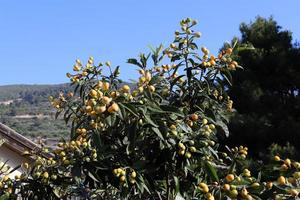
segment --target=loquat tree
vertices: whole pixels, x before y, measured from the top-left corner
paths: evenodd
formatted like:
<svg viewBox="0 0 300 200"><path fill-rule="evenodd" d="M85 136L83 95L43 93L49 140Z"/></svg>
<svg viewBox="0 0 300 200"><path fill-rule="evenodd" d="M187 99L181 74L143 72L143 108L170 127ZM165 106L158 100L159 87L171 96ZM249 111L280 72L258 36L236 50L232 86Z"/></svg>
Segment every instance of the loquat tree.
<svg viewBox="0 0 300 200"><path fill-rule="evenodd" d="M119 67L113 68L110 62L96 64L92 56L84 66L78 59L74 66L74 73L67 74L75 88L73 93L61 94L56 98L50 98L52 104L57 110L57 115L62 115L71 128L70 140L59 143L57 148L47 154L43 152L28 152L36 161L31 164L25 163L21 166L24 170L23 174L14 179L4 176L1 182L2 199L70 199L74 198L87 199L124 199L169 200L198 199L296 199L299 193L300 163L289 159L282 160L279 156L259 173L252 173L247 167L248 148L243 146L232 148L226 147L220 148L217 139L218 134L229 135L227 124L233 111L233 102L227 94L228 86L231 80L231 72L241 67L231 57L234 46L228 48L216 56L211 55L206 47L201 47L201 54L195 41L201 34L192 29L198 22L188 18L181 21L181 30L175 32L174 42L167 48L159 47L151 50L150 54L140 54L137 59L129 59L128 63L135 65L138 69L140 76L137 82L130 85L122 83L119 77ZM104 67L109 69L108 76L103 73Z"/></svg>

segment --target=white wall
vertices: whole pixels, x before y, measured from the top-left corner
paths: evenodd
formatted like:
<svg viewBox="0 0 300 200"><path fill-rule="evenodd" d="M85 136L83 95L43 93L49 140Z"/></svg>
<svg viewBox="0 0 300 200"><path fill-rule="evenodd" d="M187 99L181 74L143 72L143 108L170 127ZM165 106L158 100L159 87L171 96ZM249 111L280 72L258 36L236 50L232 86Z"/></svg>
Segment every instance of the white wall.
<svg viewBox="0 0 300 200"><path fill-rule="evenodd" d="M8 162L6 164L12 168L10 169L12 169L17 166L23 163L24 162L28 162L26 158L23 157L19 154L11 150L4 145L3 145L1 146L0 147L0 163L4 162L8 160ZM19 169L15 171L11 174L9 176L13 179L16 174L20 174L22 170L20 167ZM2 166L1 164L0 168Z"/></svg>

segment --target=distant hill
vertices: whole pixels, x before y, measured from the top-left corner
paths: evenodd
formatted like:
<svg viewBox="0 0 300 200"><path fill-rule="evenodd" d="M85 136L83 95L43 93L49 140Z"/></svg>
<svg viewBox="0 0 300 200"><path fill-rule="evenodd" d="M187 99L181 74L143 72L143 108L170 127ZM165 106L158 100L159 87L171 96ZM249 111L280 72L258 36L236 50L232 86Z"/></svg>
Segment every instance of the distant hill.
<svg viewBox="0 0 300 200"><path fill-rule="evenodd" d="M65 138L69 136L69 132L63 119L55 119L55 109L50 104L49 99L48 101L49 96L57 96L61 92L66 93L74 89L67 83L63 84L49 85L12 85L0 86L0 122L8 126L27 137L34 139L38 137L47 138ZM119 85L128 84L134 88L133 84L123 82Z"/></svg>
<svg viewBox="0 0 300 200"><path fill-rule="evenodd" d="M65 83L65 84L45 85L27 85L23 84L17 85L8 85L0 86L0 101L4 101L12 99L22 98L26 98L26 95L30 95L49 98L46 96L58 94L56 93L59 91L65 91L69 89L69 84Z"/></svg>
<svg viewBox="0 0 300 200"><path fill-rule="evenodd" d="M0 122L5 124L12 128L18 132L28 137L35 138L38 136L50 138L55 137L68 137L68 132L65 124L62 119L54 120L55 110L51 106L48 100L49 95L57 96L60 91L65 92L70 90L69 84L58 84L56 85L14 85L0 86Z"/></svg>

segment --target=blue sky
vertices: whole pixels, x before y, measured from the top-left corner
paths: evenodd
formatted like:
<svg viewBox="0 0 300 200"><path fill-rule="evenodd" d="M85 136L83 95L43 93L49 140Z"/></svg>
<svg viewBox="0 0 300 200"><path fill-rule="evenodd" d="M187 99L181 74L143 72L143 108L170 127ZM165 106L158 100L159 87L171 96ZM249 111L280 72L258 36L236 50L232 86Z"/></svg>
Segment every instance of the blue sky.
<svg viewBox="0 0 300 200"><path fill-rule="evenodd" d="M249 22L259 15L265 17L273 16L280 25L293 32L293 37L300 40L300 0L281 1L277 0L224 0L154 0L150 1L134 0L111 0L107 1L95 0L28 0L24 1L8 0L0 0L0 85L25 83L30 84L42 84L67 82L66 73L72 70L72 66L76 58L86 61L89 56L93 56L96 62L110 60L113 65L121 65L122 79L127 80L136 77L135 68L127 64L125 59L137 56L139 52L146 51L149 44L155 46L161 43L168 45L172 40L174 31L179 28L178 23L182 18L191 17L198 20L199 24L197 28L203 35L199 42L209 48L212 52L216 52L222 46L223 42L231 40L234 35L239 36L239 23L244 22Z"/></svg>

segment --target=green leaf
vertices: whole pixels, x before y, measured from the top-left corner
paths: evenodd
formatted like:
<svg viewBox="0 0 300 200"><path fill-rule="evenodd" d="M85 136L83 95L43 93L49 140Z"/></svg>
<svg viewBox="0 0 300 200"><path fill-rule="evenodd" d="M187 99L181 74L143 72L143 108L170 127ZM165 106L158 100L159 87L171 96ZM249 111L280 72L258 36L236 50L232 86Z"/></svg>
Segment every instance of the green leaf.
<svg viewBox="0 0 300 200"><path fill-rule="evenodd" d="M61 192L60 188L57 187L52 190L55 196L60 199L61 197L61 195L60 190Z"/></svg>
<svg viewBox="0 0 300 200"><path fill-rule="evenodd" d="M232 85L232 78L231 73L227 70L223 71L221 74L222 76L231 87Z"/></svg>
<svg viewBox="0 0 300 200"><path fill-rule="evenodd" d="M160 139L164 141L164 138L159 129L155 127L151 127L152 130L155 134L156 132L156 134Z"/></svg>
<svg viewBox="0 0 300 200"><path fill-rule="evenodd" d="M163 46L161 43L160 46L155 49L151 46L148 47L151 49L152 54L151 58L152 56L153 63L155 66L159 64L158 63L161 61L161 57L159 57L159 55L161 52L163 48Z"/></svg>
<svg viewBox="0 0 300 200"><path fill-rule="evenodd" d="M128 59L127 62L127 63L132 64L138 66L142 68L143 67L137 60L137 59L130 58L132 59Z"/></svg>
<svg viewBox="0 0 300 200"><path fill-rule="evenodd" d="M15 167L9 171L9 174L13 173L15 171L21 167L21 165L19 165Z"/></svg>
<svg viewBox="0 0 300 200"><path fill-rule="evenodd" d="M150 116L146 115L144 115L145 119L145 123L147 123L151 125L152 125L152 126L157 128L158 126L158 125L154 123Z"/></svg>
<svg viewBox="0 0 300 200"><path fill-rule="evenodd" d="M159 106L153 103L154 104L150 104L147 108L147 109L156 113L166 113L166 112L162 110Z"/></svg>
<svg viewBox="0 0 300 200"><path fill-rule="evenodd" d="M0 198L0 200L8 200L10 196L9 193L7 193L3 194Z"/></svg>
<svg viewBox="0 0 300 200"><path fill-rule="evenodd" d="M235 48L238 42L238 39L236 37L232 46L232 48Z"/></svg>
<svg viewBox="0 0 300 200"><path fill-rule="evenodd" d="M120 69L119 71L120 66L117 66L113 73L113 74L115 77L119 75L120 71Z"/></svg>
<svg viewBox="0 0 300 200"><path fill-rule="evenodd" d="M136 137L137 129L138 122L136 121L135 123L131 125L128 129L128 135L129 143L128 147L129 145L129 150L134 150Z"/></svg>
<svg viewBox="0 0 300 200"><path fill-rule="evenodd" d="M229 130L227 125L222 121L217 121L216 124L218 126L224 131L226 137L230 136L229 135Z"/></svg>
<svg viewBox="0 0 300 200"><path fill-rule="evenodd" d="M147 186L144 179L143 178L138 172L137 174L137 178L136 176L137 180L137 186L141 193L145 193L144 192L145 189L150 195L150 191Z"/></svg>
<svg viewBox="0 0 300 200"><path fill-rule="evenodd" d="M132 105L128 103L127 104L125 103L118 103L120 107L122 107L127 110L131 113L137 117L140 117L138 116L138 112L135 107L135 106Z"/></svg>
<svg viewBox="0 0 300 200"><path fill-rule="evenodd" d="M73 114L72 112L70 113L68 112L69 110L65 112L64 117L65 122L67 125L70 119Z"/></svg>
<svg viewBox="0 0 300 200"><path fill-rule="evenodd" d="M179 180L177 176L174 176L175 187L175 191L177 195L180 195L180 189Z"/></svg>
<svg viewBox="0 0 300 200"><path fill-rule="evenodd" d="M77 84L74 89L74 93L75 95L80 85L78 84ZM75 84L76 83L72 83L71 85Z"/></svg>
<svg viewBox="0 0 300 200"><path fill-rule="evenodd" d="M158 75L154 75L156 76L153 76L149 83L151 85L155 85L153 84L160 83L162 80L163 82L163 77Z"/></svg>
<svg viewBox="0 0 300 200"><path fill-rule="evenodd" d="M100 136L101 135L96 132L94 131L93 130L92 139L93 144L96 148L98 153L99 152L100 152L102 148L101 140Z"/></svg>
<svg viewBox="0 0 300 200"><path fill-rule="evenodd" d="M143 69L145 69L147 64L147 60L148 60L151 54L150 52L146 57L144 53L142 53L139 55L141 64Z"/></svg>
<svg viewBox="0 0 300 200"><path fill-rule="evenodd" d="M177 107L165 105L162 105L161 108L163 111L174 113L181 117L185 117L185 116L182 111L180 111Z"/></svg>
<svg viewBox="0 0 300 200"><path fill-rule="evenodd" d="M89 171L88 174L88 176L96 182L100 182L99 181L95 176L97 176L95 172L91 171Z"/></svg>
<svg viewBox="0 0 300 200"><path fill-rule="evenodd" d="M110 115L105 119L105 120L108 125L111 126L115 123L116 117L116 115L114 114Z"/></svg>
<svg viewBox="0 0 300 200"><path fill-rule="evenodd" d="M219 178L217 174L216 170L209 162L205 162L205 166L206 170L212 179L213 181L217 181L218 183L219 179Z"/></svg>

